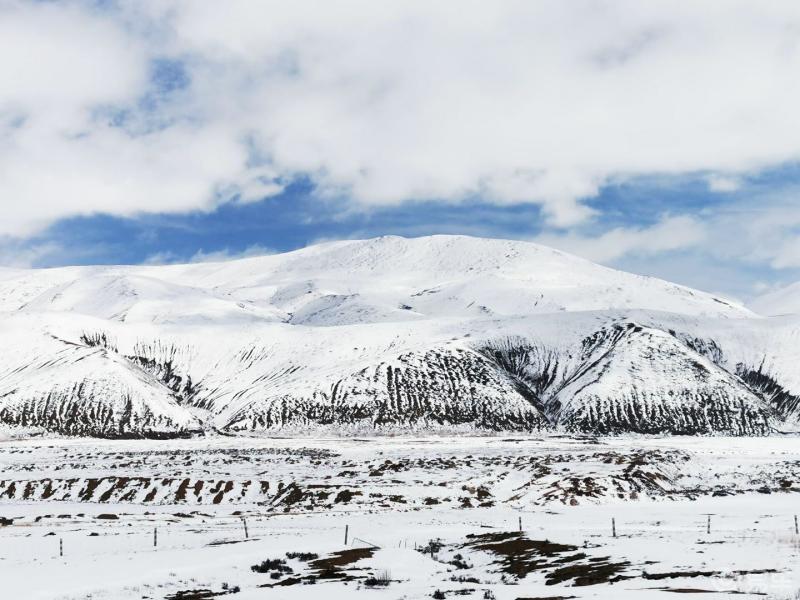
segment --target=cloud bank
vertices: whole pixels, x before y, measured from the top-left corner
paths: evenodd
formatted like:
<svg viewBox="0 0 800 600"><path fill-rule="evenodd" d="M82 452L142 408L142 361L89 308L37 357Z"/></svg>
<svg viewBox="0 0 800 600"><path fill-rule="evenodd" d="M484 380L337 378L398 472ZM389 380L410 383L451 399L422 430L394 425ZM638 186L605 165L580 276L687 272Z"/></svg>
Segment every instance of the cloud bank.
<svg viewBox="0 0 800 600"><path fill-rule="evenodd" d="M4 209L0 235L23 237L63 217L100 213L120 215L209 210L225 202L246 202L279 192L293 177L310 177L321 196L348 197L357 206L381 206L426 199L539 204L552 227L569 227L589 220L594 212L583 202L607 183L648 174L703 174L713 193L731 193L742 175L800 159L800 127L796 127L800 90L800 4L792 1L760 3L731 0L684 3L630 0L446 2L281 2L158 0L41 3L0 0L0 200ZM800 264L800 249L790 245L772 259L775 264ZM628 232L609 233L607 248L641 244Z"/></svg>

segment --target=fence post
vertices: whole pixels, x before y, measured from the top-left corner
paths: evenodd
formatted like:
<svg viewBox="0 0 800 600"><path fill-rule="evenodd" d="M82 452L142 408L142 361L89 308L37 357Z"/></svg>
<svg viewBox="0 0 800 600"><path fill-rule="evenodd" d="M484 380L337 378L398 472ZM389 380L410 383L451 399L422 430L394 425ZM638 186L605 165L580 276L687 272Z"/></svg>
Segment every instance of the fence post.
<svg viewBox="0 0 800 600"><path fill-rule="evenodd" d="M62 557L63 557L63 538L59 538L59 556Z"/></svg>
<svg viewBox="0 0 800 600"><path fill-rule="evenodd" d="M707 534L710 534L710 532L711 526L710 528L711 522L711 515L707 515Z"/></svg>
<svg viewBox="0 0 800 600"><path fill-rule="evenodd" d="M346 546L348 542L348 539L349 525L346 524L345 529L344 545Z"/></svg>
<svg viewBox="0 0 800 600"><path fill-rule="evenodd" d="M520 515L519 518L519 531L522 532L522 520Z"/></svg>
<svg viewBox="0 0 800 600"><path fill-rule="evenodd" d="M794 515L794 517L795 531L796 535L800 533L800 530L798 530L798 520L797 515Z"/></svg>
<svg viewBox="0 0 800 600"><path fill-rule="evenodd" d="M612 517L612 535L615 539L617 537L616 532L615 522L615 518Z"/></svg>
<svg viewBox="0 0 800 600"><path fill-rule="evenodd" d="M246 519L243 515L242 519L244 530L245 535L245 539L249 539L249 535L248 528L246 520Z"/></svg>
<svg viewBox="0 0 800 600"><path fill-rule="evenodd" d="M157 537L157 527L154 527L153 540L153 546L156 547L157 547L158 540Z"/></svg>

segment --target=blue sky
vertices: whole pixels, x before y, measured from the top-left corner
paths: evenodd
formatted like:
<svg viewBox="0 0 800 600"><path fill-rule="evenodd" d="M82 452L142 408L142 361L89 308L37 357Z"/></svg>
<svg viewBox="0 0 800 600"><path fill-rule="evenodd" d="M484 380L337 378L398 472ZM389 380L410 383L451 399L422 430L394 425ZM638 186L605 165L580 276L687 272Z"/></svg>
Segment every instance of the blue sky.
<svg viewBox="0 0 800 600"><path fill-rule="evenodd" d="M158 263L220 259L295 249L318 241L392 234L413 236L447 232L542 242L615 267L665 278L744 300L800 279L800 88L793 83L800 68L800 10L794 2L777 2L760 11L747 2L700 2L679 11L669 3L615 2L428 4L411 2L390 6L353 0L332 9L320 4L273 2L185 3L177 0L33 2L6 0L0 8L0 118L0 265L45 267L75 264Z"/></svg>
<svg viewBox="0 0 800 600"><path fill-rule="evenodd" d="M346 198L319 198L311 181L303 179L291 184L278 195L245 204L224 204L215 210L173 214L148 214L130 218L101 215L61 219L17 247L22 254L25 248L43 248L43 252L32 263L41 267L83 264L152 264L224 259L292 250L325 240L359 238L387 235L417 236L441 233L496 237L536 241L551 231L538 205L520 204L501 206L476 198L468 202L417 201L390 207L353 208ZM755 285L772 286L800 279L798 268L772 268L770 256L746 256L746 248L727 250L704 243L652 252L640 246L617 255L602 250L592 257L592 246L608 231L650 229L668 214L690 215L713 226L723 214L738 211L743 204L757 208L759 197L766 203L771 195L784 191L792 197L798 181L796 169L789 168L756 176L733 194L711 194L703 178L637 180L606 187L586 204L597 211L597 217L580 227L564 230L581 235L588 244L575 244L566 239L547 242L632 272L657 276L741 298L752 297L763 290Z"/></svg>

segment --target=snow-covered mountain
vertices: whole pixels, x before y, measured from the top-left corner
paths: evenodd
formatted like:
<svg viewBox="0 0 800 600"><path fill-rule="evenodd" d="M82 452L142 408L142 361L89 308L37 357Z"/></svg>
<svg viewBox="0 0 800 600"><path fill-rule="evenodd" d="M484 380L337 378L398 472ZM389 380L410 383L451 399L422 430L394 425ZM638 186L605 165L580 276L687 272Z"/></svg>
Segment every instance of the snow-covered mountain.
<svg viewBox="0 0 800 600"><path fill-rule="evenodd" d="M0 270L0 425L10 430L98 436L172 436L212 430L223 432L385 432L505 430L540 431L761 434L795 427L800 419L800 318L765 319L736 303L664 281L615 271L537 244L454 236L407 239L396 237L327 243L284 254L219 263L162 266L84 267L38 270Z"/></svg>

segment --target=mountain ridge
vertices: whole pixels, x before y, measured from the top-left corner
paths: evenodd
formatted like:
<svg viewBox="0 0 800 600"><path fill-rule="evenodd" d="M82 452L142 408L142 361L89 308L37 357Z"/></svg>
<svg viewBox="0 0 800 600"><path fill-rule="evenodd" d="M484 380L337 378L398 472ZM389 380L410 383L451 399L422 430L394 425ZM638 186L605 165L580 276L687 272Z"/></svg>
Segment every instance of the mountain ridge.
<svg viewBox="0 0 800 600"><path fill-rule="evenodd" d="M37 271L0 271L0 332L12 350L0 354L0 428L71 435L154 437L209 432L272 434L323 430L342 433L432 431L567 431L604 434L651 433L759 435L794 427L800 419L800 379L795 372L800 319L766 319L737 304L669 282L620 272L534 243L452 236L404 239L395 237L328 243L288 253L218 263L130 267L74 267Z"/></svg>

